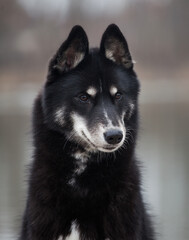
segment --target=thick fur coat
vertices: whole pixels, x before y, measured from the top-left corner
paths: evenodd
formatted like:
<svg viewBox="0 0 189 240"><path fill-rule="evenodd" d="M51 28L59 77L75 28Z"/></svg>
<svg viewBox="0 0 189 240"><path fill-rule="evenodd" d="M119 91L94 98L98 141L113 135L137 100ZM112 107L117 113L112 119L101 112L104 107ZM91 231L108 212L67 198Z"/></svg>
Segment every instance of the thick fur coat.
<svg viewBox="0 0 189 240"><path fill-rule="evenodd" d="M87 35L80 26L75 26L50 62L47 80L43 89L35 101L33 113L33 138L34 152L31 170L27 203L20 236L20 240L154 240L151 223L141 196L140 175L135 156L135 149L138 126L138 101L139 83L133 68L133 64L126 40L116 25L112 24L104 32L99 49L89 49Z"/></svg>

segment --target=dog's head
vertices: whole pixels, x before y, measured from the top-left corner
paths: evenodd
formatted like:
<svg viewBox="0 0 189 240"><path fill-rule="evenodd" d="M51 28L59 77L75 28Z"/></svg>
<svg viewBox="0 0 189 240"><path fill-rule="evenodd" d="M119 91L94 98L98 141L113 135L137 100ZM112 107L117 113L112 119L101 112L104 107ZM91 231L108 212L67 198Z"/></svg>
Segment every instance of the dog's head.
<svg viewBox="0 0 189 240"><path fill-rule="evenodd" d="M129 130L133 129L136 123L137 103L137 98L139 87L138 81L133 70L133 64L126 40L117 26L113 24L107 28L102 37L100 49L93 49L89 51L88 44L88 39L83 29L79 26L75 26L71 31L67 39L61 46L51 61L49 67L48 79L45 88L43 96L43 104L45 120L49 127L64 134L68 140L73 141L80 145L89 151L94 151L113 152L122 146L127 138Z"/></svg>

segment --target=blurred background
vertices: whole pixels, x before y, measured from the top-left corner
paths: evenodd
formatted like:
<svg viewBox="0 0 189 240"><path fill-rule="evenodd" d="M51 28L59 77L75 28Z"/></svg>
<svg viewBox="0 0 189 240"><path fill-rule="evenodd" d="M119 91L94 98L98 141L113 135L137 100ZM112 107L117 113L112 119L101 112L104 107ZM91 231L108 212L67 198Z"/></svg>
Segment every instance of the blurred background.
<svg viewBox="0 0 189 240"><path fill-rule="evenodd" d="M27 186L27 167L31 160L32 153L31 134L31 112L33 101L45 81L48 61L68 34L73 25L78 24L82 25L87 32L91 46L98 46L103 32L110 23L116 23L127 38L133 58L136 62L135 67L141 82L140 107L141 118L139 139L137 149L137 156L142 163L144 198L149 204L159 238L165 240L189 240L189 162L188 158L189 124L189 24L189 0L183 0L54 0L0 0L0 7L0 240L16 239L20 227L22 214L24 210Z"/></svg>

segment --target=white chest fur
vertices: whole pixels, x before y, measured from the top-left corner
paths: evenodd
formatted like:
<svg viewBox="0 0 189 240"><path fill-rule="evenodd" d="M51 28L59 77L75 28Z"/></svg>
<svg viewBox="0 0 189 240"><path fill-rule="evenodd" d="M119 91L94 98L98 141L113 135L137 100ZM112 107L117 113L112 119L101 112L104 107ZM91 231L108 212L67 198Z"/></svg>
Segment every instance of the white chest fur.
<svg viewBox="0 0 189 240"><path fill-rule="evenodd" d="M71 231L69 235L65 238L64 239L61 235L58 239L59 240L81 240L80 235L80 234L77 223L75 221L73 222L72 223L71 227L70 231ZM111 240L108 238L104 239L107 240Z"/></svg>
<svg viewBox="0 0 189 240"><path fill-rule="evenodd" d="M73 223L72 221L71 230L70 236L69 234L65 239L66 240L80 240L80 235L79 230L75 221Z"/></svg>

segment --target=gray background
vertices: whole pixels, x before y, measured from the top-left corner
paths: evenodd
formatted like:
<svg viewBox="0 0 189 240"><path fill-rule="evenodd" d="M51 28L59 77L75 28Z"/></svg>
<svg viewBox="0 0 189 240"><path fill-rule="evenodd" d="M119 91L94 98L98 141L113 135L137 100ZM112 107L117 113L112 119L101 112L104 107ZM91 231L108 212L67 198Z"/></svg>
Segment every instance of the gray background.
<svg viewBox="0 0 189 240"><path fill-rule="evenodd" d="M165 240L189 240L189 163L188 159L189 121L189 73L188 69L189 65L188 51L189 33L188 23L189 19L189 0L134 0L130 1L118 0L114 1L86 0L77 1L73 0L38 0L1 0L0 5L0 240L16 239L19 230L26 197L28 165L31 161L32 152L31 127L31 110L34 99L45 80L48 61L68 34L72 26L76 24L82 25L88 34L91 46L98 46L101 36L108 24L115 22L121 29L127 38L133 58L136 62L135 67L141 82L140 107L141 114L139 139L137 149L137 156L142 166L144 195L154 219L159 238Z"/></svg>

